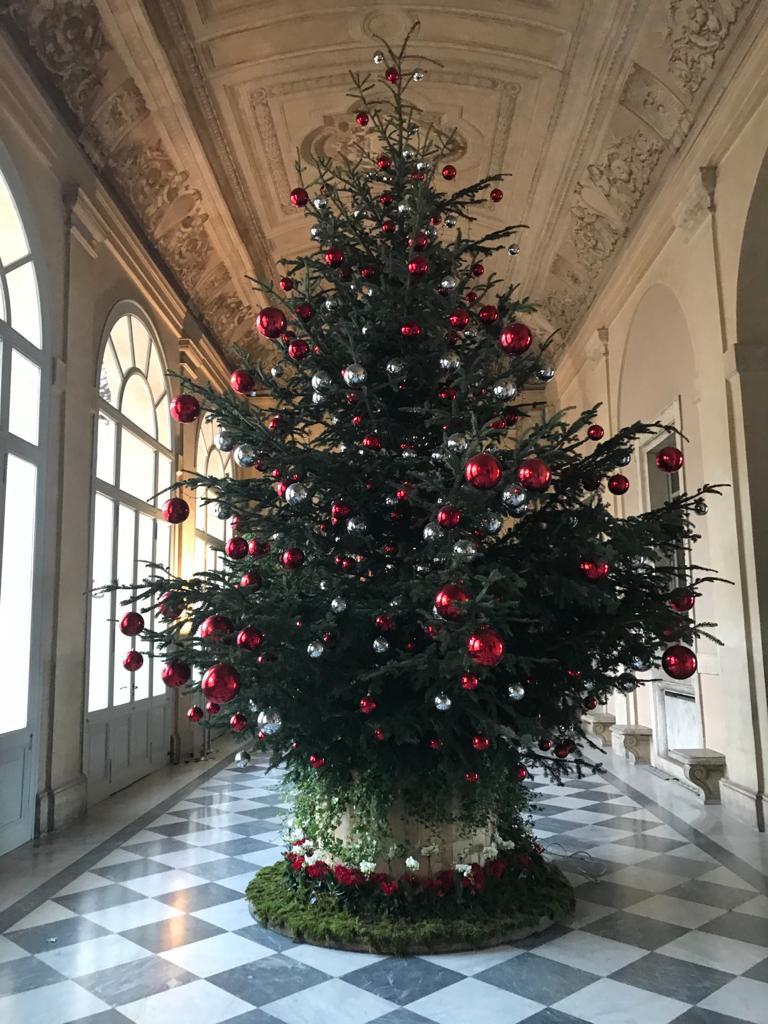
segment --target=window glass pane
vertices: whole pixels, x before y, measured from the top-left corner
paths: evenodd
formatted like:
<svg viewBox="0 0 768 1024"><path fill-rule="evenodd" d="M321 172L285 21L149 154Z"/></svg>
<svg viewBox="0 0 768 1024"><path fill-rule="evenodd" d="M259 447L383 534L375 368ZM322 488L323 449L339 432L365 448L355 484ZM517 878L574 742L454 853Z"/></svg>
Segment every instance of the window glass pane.
<svg viewBox="0 0 768 1024"><path fill-rule="evenodd" d="M158 454L158 463L157 504L162 505L169 497L169 493L162 493L171 485L172 473L171 460L162 454Z"/></svg>
<svg viewBox="0 0 768 1024"><path fill-rule="evenodd" d="M160 443L169 449L172 447L171 440L171 431L169 409L167 396L161 398L156 407L157 437Z"/></svg>
<svg viewBox="0 0 768 1024"><path fill-rule="evenodd" d="M130 318L127 316L123 316L116 322L111 331L110 337L114 347L114 351L123 375L125 375L133 364L133 359L130 335Z"/></svg>
<svg viewBox="0 0 768 1024"><path fill-rule="evenodd" d="M40 368L16 350L12 352L9 413L9 430L18 437L34 445L38 444L38 430L40 399Z"/></svg>
<svg viewBox="0 0 768 1024"><path fill-rule="evenodd" d="M34 544L35 536L36 468L31 464L9 453L7 459L5 512L2 554L2 573L0 577L0 641L4 654L4 672L12 684L6 691L3 714L0 718L0 734L23 728L27 725L30 655Z"/></svg>
<svg viewBox="0 0 768 1024"><path fill-rule="evenodd" d="M208 533L213 537L222 541L225 539L226 521L218 517L215 511L215 503L208 506Z"/></svg>
<svg viewBox="0 0 768 1024"><path fill-rule="evenodd" d="M138 514L138 538L136 574L138 579L142 579L149 575L148 564L153 561L153 519L145 514ZM151 660L143 650L145 659L142 668L133 674L133 700L142 700L149 696L150 690L150 674Z"/></svg>
<svg viewBox="0 0 768 1024"><path fill-rule="evenodd" d="M133 363L145 376L147 372L149 353L152 342L151 337L144 323L138 318L134 316L131 320L133 347Z"/></svg>
<svg viewBox="0 0 768 1024"><path fill-rule="evenodd" d="M195 542L195 553L194 570L195 572L202 571L206 566L206 541L201 537L197 536Z"/></svg>
<svg viewBox="0 0 768 1024"><path fill-rule="evenodd" d="M157 543L155 555L155 561L167 568L170 564L171 544L171 525L162 520L156 520L157 538Z"/></svg>
<svg viewBox="0 0 768 1024"><path fill-rule="evenodd" d="M107 708L109 701L110 667L110 649L112 630L112 595L92 595L90 606L90 639L88 701L89 712ZM95 495L94 518L92 586L108 583L112 577L113 503L105 496L98 493Z"/></svg>
<svg viewBox="0 0 768 1024"><path fill-rule="evenodd" d="M149 387L156 402L166 389L166 381L165 372L160 357L157 344L153 344L152 348L147 376Z"/></svg>
<svg viewBox="0 0 768 1024"><path fill-rule="evenodd" d="M124 415L152 437L156 437L156 430L154 406L145 380L140 374L133 374L126 383L121 403L121 410Z"/></svg>
<svg viewBox="0 0 768 1024"><path fill-rule="evenodd" d="M19 215L5 179L0 174L0 263L6 266L20 259L29 252L28 245Z"/></svg>
<svg viewBox="0 0 768 1024"><path fill-rule="evenodd" d="M117 561L116 576L121 583L128 584L134 582L135 574L134 548L135 532L135 512L130 508L120 504L118 515ZM131 673L124 668L122 662L131 645L131 640L116 633L114 664L114 684L113 705L120 705L129 702L131 694Z"/></svg>
<svg viewBox="0 0 768 1024"><path fill-rule="evenodd" d="M10 300L10 323L14 329L36 347L41 348L41 334L40 311L35 270L32 262L30 261L9 272L6 279Z"/></svg>
<svg viewBox="0 0 768 1024"><path fill-rule="evenodd" d="M5 294L3 283L2 267L0 263L0 320L8 321L8 312L6 308Z"/></svg>
<svg viewBox="0 0 768 1024"><path fill-rule="evenodd" d="M154 484L155 456L154 449L148 444L138 438L124 428L121 433L120 484L121 489L145 501L151 501L155 489Z"/></svg>
<svg viewBox="0 0 768 1024"><path fill-rule="evenodd" d="M108 340L105 347L100 373L99 386L99 395L103 400L116 407L118 403L122 384L122 373L111 342Z"/></svg>
<svg viewBox="0 0 768 1024"><path fill-rule="evenodd" d="M96 474L98 478L110 484L114 483L115 442L116 430L114 421L100 412L97 417L97 457Z"/></svg>

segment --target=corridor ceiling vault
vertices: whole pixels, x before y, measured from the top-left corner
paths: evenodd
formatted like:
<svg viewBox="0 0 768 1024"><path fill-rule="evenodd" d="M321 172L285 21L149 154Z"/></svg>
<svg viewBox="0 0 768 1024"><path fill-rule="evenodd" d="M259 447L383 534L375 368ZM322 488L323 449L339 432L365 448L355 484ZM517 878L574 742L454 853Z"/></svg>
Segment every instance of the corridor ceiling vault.
<svg viewBox="0 0 768 1024"><path fill-rule="evenodd" d="M418 17L417 51L443 63L420 84L418 101L428 117L458 128L460 184L500 169L510 173L503 203L489 206L478 229L522 221L530 225L517 258L504 257L495 268L539 301L545 325L572 331L616 256L639 210L672 164L731 64L750 42L750 20L760 0L426 0L420 4L370 0L295 0L290 6L270 0L0 0L0 17L52 99L63 106L89 158L130 209L222 349L255 340L251 307L260 303L245 275L274 278L276 260L308 249L308 225L288 203L296 151L334 153L356 131L348 89L348 69L368 70L378 34L396 43Z"/></svg>

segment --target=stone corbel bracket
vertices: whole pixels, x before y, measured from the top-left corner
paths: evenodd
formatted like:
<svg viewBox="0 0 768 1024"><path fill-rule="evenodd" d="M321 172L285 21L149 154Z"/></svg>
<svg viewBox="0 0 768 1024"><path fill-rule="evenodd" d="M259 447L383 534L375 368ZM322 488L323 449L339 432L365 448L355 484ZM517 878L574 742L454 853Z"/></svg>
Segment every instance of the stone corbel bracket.
<svg viewBox="0 0 768 1024"><path fill-rule="evenodd" d="M680 765L686 780L696 787L700 796L705 804L711 804L720 803L720 783L726 772L726 758L722 753L708 748L693 748L689 749L674 749L669 751L669 759Z"/></svg>
<svg viewBox="0 0 768 1024"><path fill-rule="evenodd" d="M619 724L611 726L611 733L612 745L614 752L626 758L634 765L650 763L650 754L652 735L652 729L648 726Z"/></svg>

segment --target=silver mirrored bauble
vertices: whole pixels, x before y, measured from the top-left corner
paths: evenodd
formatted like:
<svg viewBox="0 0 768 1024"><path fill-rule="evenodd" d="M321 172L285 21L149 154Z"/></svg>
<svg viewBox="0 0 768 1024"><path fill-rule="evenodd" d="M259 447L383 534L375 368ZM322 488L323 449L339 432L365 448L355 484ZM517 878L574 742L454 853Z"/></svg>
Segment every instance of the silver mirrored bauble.
<svg viewBox="0 0 768 1024"><path fill-rule="evenodd" d="M695 501L693 507L693 511L698 515L703 516L707 514L709 510L707 503L704 499L699 499Z"/></svg>
<svg viewBox="0 0 768 1024"><path fill-rule="evenodd" d="M402 595L397 595L391 599L389 603L391 607L396 609L403 607L404 601Z"/></svg>
<svg viewBox="0 0 768 1024"><path fill-rule="evenodd" d="M243 750L237 752L234 757L234 766L239 769L243 769L249 766L251 759L250 755L247 751Z"/></svg>
<svg viewBox="0 0 768 1024"><path fill-rule="evenodd" d="M425 564L421 563L417 563L415 566L415 572L419 575L423 575L429 572L430 570L429 566Z"/></svg>
<svg viewBox="0 0 768 1024"><path fill-rule="evenodd" d="M493 393L496 398L503 400L510 400L515 398L518 392L516 384L512 380L507 380L496 383L493 388Z"/></svg>
<svg viewBox="0 0 768 1024"><path fill-rule="evenodd" d="M317 405L324 404L327 400L327 396L321 392L315 391L312 394L312 400L313 404Z"/></svg>
<svg viewBox="0 0 768 1024"><path fill-rule="evenodd" d="M445 223L448 228L454 228L457 223L456 217L450 215L445 217Z"/></svg>
<svg viewBox="0 0 768 1024"><path fill-rule="evenodd" d="M255 448L252 444L244 443L237 446L234 452L233 457L238 466L245 468L252 468L255 464L257 460L257 453Z"/></svg>
<svg viewBox="0 0 768 1024"><path fill-rule="evenodd" d="M321 591L325 591L329 589L331 583L326 579L321 579L319 582L319 587Z"/></svg>
<svg viewBox="0 0 768 1024"><path fill-rule="evenodd" d="M345 384L350 387L361 387L367 381L367 370L360 363L352 363L344 368L342 375Z"/></svg>
<svg viewBox="0 0 768 1024"><path fill-rule="evenodd" d="M440 281L440 288L447 290L454 290L458 285L458 280L455 276L451 275L447 275Z"/></svg>
<svg viewBox="0 0 768 1024"><path fill-rule="evenodd" d="M321 232L317 225L313 225L310 230L310 237L314 240L319 240Z"/></svg>
<svg viewBox="0 0 768 1024"><path fill-rule="evenodd" d="M339 307L339 303L337 299L333 298L329 298L324 301L325 309L329 312L335 312Z"/></svg>
<svg viewBox="0 0 768 1024"><path fill-rule="evenodd" d="M630 566L635 569L639 569L651 567L652 564L646 556L641 554L637 554L630 557Z"/></svg>
<svg viewBox="0 0 768 1024"><path fill-rule="evenodd" d="M481 519L480 525L487 533L492 534L498 533L502 526L502 521L497 515L490 514Z"/></svg>
<svg viewBox="0 0 768 1024"><path fill-rule="evenodd" d="M375 287L370 284L364 284L361 288L361 293L367 297L372 297L375 293Z"/></svg>
<svg viewBox="0 0 768 1024"><path fill-rule="evenodd" d="M518 244L512 242L507 249L508 255L513 256L513 257L519 254L520 248Z"/></svg>
<svg viewBox="0 0 768 1024"><path fill-rule="evenodd" d="M383 64L385 60L385 54L380 50L376 50L373 55L373 60L374 64L379 65Z"/></svg>
<svg viewBox="0 0 768 1024"><path fill-rule="evenodd" d="M520 485L511 485L503 490L501 497L503 503L510 508L518 508L527 503L527 492Z"/></svg>
<svg viewBox="0 0 768 1024"><path fill-rule="evenodd" d="M550 366L541 366L536 372L536 376L539 381L543 383L547 383L553 379L555 375L555 370Z"/></svg>
<svg viewBox="0 0 768 1024"><path fill-rule="evenodd" d="M634 671L643 672L648 671L651 667L651 662L650 658L641 656L636 656L631 659L631 667Z"/></svg>
<svg viewBox="0 0 768 1024"><path fill-rule="evenodd" d="M389 649L389 641L384 637L375 637L372 645L375 653L380 654L386 653Z"/></svg>
<svg viewBox="0 0 768 1024"><path fill-rule="evenodd" d="M624 673L619 678L617 686L620 691L627 694L635 691L639 685L635 677L628 673Z"/></svg>
<svg viewBox="0 0 768 1024"><path fill-rule="evenodd" d="M388 375L395 377L399 377L404 375L406 369L404 361L400 359L390 359L387 363L385 368Z"/></svg>
<svg viewBox="0 0 768 1024"><path fill-rule="evenodd" d="M426 70L419 68L415 68L412 74L413 81L418 82L422 82L426 75Z"/></svg>
<svg viewBox="0 0 768 1024"><path fill-rule="evenodd" d="M318 196L313 199L312 202L315 208L320 211L326 208L328 204L327 198L323 196Z"/></svg>
<svg viewBox="0 0 768 1024"><path fill-rule="evenodd" d="M354 516L347 520L347 530L349 534L358 536L366 534L368 529L367 524L363 518L358 516Z"/></svg>
<svg viewBox="0 0 768 1024"><path fill-rule="evenodd" d="M519 684L511 684L508 688L507 692L510 699L516 701L522 700L525 695L525 690L523 686Z"/></svg>
<svg viewBox="0 0 768 1024"><path fill-rule="evenodd" d="M287 487L285 493L285 498L288 504L292 506L298 505L305 501L309 495L309 491L303 483L298 482L294 482Z"/></svg>
<svg viewBox="0 0 768 1024"><path fill-rule="evenodd" d="M453 549L453 553L456 558L469 561L477 557L481 551L479 543L473 538L463 538L455 542Z"/></svg>
<svg viewBox="0 0 768 1024"><path fill-rule="evenodd" d="M452 703L451 698L445 693L439 693L434 699L434 706L438 711L443 712L450 710Z"/></svg>
<svg viewBox="0 0 768 1024"><path fill-rule="evenodd" d="M440 450L436 450L431 453L430 458L433 462L438 463L444 461L444 453Z"/></svg>
<svg viewBox="0 0 768 1024"><path fill-rule="evenodd" d="M455 371L461 367L461 360L458 354L452 351L446 353L440 357L439 363L442 370Z"/></svg>
<svg viewBox="0 0 768 1024"><path fill-rule="evenodd" d="M218 502L213 504L213 509L214 513L218 519L223 520L227 519L229 516L228 510Z"/></svg>
<svg viewBox="0 0 768 1024"><path fill-rule="evenodd" d="M319 658L324 652L325 648L321 640L313 640L308 643L306 650L310 658Z"/></svg>
<svg viewBox="0 0 768 1024"><path fill-rule="evenodd" d="M260 713L257 718L257 724L261 731L268 735L273 735L279 731L282 725L281 719L278 713L271 708Z"/></svg>
<svg viewBox="0 0 768 1024"><path fill-rule="evenodd" d="M373 331L373 325L369 324L364 324L361 329L361 333L365 336Z"/></svg>
<svg viewBox="0 0 768 1024"><path fill-rule="evenodd" d="M458 453L462 453L467 450L468 445L467 438L462 434L456 433L448 436L446 443L448 447L452 452Z"/></svg>
<svg viewBox="0 0 768 1024"><path fill-rule="evenodd" d="M284 370L282 366L278 364L271 367L270 372L271 376L275 379L277 379L283 376Z"/></svg>
<svg viewBox="0 0 768 1024"><path fill-rule="evenodd" d="M234 437L223 429L217 432L214 437L214 445L220 452L231 452L234 448L236 443Z"/></svg>
<svg viewBox="0 0 768 1024"><path fill-rule="evenodd" d="M363 212L361 209L357 208L352 211L352 215L354 219L358 219L362 216Z"/></svg>
<svg viewBox="0 0 768 1024"><path fill-rule="evenodd" d="M275 531L269 538L270 543L275 546L283 544L285 540L285 534L279 531Z"/></svg>
<svg viewBox="0 0 768 1024"><path fill-rule="evenodd" d="M334 613L338 614L342 613L346 610L347 606L346 600L342 597L335 597L331 602L331 609Z"/></svg>
<svg viewBox="0 0 768 1024"><path fill-rule="evenodd" d="M417 170L426 172L431 169L432 165L430 161L421 160L416 163Z"/></svg>
<svg viewBox="0 0 768 1024"><path fill-rule="evenodd" d="M477 331L473 328L469 328L463 332L463 337L467 340L471 341L477 339Z"/></svg>
<svg viewBox="0 0 768 1024"><path fill-rule="evenodd" d="M409 213L413 213L413 208L411 204L405 201L398 204L398 212L402 214Z"/></svg>
<svg viewBox="0 0 768 1024"><path fill-rule="evenodd" d="M413 160L416 154L415 150L411 147L405 147L402 151L402 155L403 159L408 160Z"/></svg>
<svg viewBox="0 0 768 1024"><path fill-rule="evenodd" d="M439 538L441 534L440 527L435 523L427 523L423 530L423 536L426 541L433 541Z"/></svg>
<svg viewBox="0 0 768 1024"><path fill-rule="evenodd" d="M617 458L617 464L621 466L627 466L631 463L632 457L632 453L628 452L621 455Z"/></svg>
<svg viewBox="0 0 768 1024"><path fill-rule="evenodd" d="M329 373L324 370L319 370L311 377L311 384L312 388L318 391L322 391L331 387L333 382Z"/></svg>
<svg viewBox="0 0 768 1024"><path fill-rule="evenodd" d="M405 449L402 453L402 457L405 459L415 459L417 456L417 452L412 449Z"/></svg>

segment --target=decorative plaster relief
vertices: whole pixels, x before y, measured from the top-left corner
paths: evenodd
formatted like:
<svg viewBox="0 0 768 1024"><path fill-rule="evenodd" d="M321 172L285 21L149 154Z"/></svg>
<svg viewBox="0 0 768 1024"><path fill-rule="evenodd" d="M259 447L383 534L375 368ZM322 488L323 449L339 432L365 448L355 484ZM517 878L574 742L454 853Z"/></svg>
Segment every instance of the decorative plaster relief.
<svg viewBox="0 0 768 1024"><path fill-rule="evenodd" d="M620 103L644 122L676 150L680 148L691 126L692 121L686 107L669 88L649 71L637 63L633 64L620 96Z"/></svg>
<svg viewBox="0 0 768 1024"><path fill-rule="evenodd" d="M668 65L672 73L691 96L697 92L714 66L742 9L746 6L749 0L670 0L667 15L666 37L670 45Z"/></svg>
<svg viewBox="0 0 768 1024"><path fill-rule="evenodd" d="M624 223L628 222L648 186L652 174L665 148L661 141L638 131L635 135L622 138L612 145L599 160L588 165L585 178L577 185L576 193L589 203L589 192L594 189L605 198Z"/></svg>

